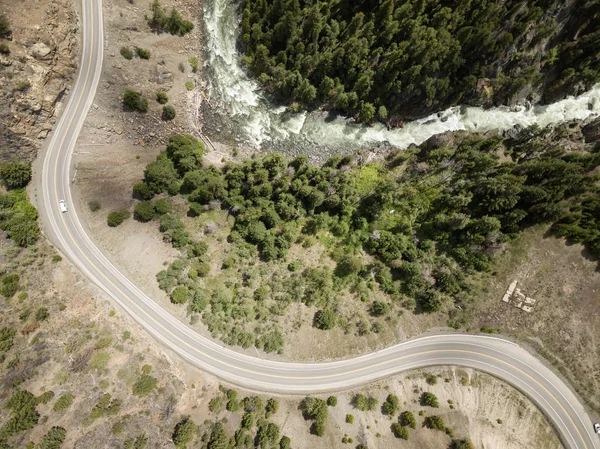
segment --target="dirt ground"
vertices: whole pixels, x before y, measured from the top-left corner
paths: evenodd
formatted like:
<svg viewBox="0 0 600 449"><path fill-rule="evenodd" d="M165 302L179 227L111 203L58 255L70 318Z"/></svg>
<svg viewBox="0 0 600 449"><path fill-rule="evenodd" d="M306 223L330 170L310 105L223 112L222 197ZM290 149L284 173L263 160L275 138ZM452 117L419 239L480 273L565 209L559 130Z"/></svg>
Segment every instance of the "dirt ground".
<svg viewBox="0 0 600 449"><path fill-rule="evenodd" d="M600 296L600 271L598 262L590 259L582 245L569 245L564 240L546 236L547 228L539 228L525 232L519 242L510 246L507 252L501 257L496 274L490 281L478 286L477 300L470 304L469 325L477 329L484 325L490 328L497 329L538 351L562 373L576 389L580 395L596 413L600 413L600 313L598 307ZM512 280L518 280L518 286L527 295L537 300L532 313L527 313L500 300Z"/></svg>

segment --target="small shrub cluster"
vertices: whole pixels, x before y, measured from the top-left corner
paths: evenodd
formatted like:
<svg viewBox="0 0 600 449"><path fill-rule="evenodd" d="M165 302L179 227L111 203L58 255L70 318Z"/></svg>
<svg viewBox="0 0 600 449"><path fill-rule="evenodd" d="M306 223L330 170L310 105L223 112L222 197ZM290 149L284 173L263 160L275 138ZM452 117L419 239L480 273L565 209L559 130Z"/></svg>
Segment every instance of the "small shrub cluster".
<svg viewBox="0 0 600 449"><path fill-rule="evenodd" d="M125 107L129 110L134 111L145 113L148 111L148 102L146 98L139 92L127 89L123 96L123 103Z"/></svg>
<svg viewBox="0 0 600 449"><path fill-rule="evenodd" d="M300 408L305 418L305 419L314 421L311 427L311 433L321 437L325 434L325 425L328 417L327 402L321 399L312 397L307 397L300 403Z"/></svg>
<svg viewBox="0 0 600 449"><path fill-rule="evenodd" d="M424 406L429 406L434 408L438 408L439 406L438 398L432 393L428 392L423 392L420 398L420 404Z"/></svg>
<svg viewBox="0 0 600 449"><path fill-rule="evenodd" d="M136 54L139 58L147 60L150 59L150 52L149 50L138 47L135 47L135 50Z"/></svg>
<svg viewBox="0 0 600 449"><path fill-rule="evenodd" d="M130 213L127 211L124 210L120 211L114 211L110 212L107 216L107 225L110 227L116 227L123 223L124 220L130 217Z"/></svg>
<svg viewBox="0 0 600 449"><path fill-rule="evenodd" d="M168 101L169 100L167 92L163 91L158 91L156 95L156 101L160 104L166 104Z"/></svg>
<svg viewBox="0 0 600 449"><path fill-rule="evenodd" d="M119 414L121 405L121 401L118 399L113 399L109 393L104 393L99 401L94 407L91 412L89 417L89 421L93 421L100 418L110 416L114 416Z"/></svg>
<svg viewBox="0 0 600 449"><path fill-rule="evenodd" d="M69 392L60 396L54 404L53 409L56 412L65 410L70 407L74 399L74 396Z"/></svg>
<svg viewBox="0 0 600 449"><path fill-rule="evenodd" d="M8 189L22 188L26 186L31 179L32 172L30 164L15 162L12 162L0 165L0 180Z"/></svg>
<svg viewBox="0 0 600 449"><path fill-rule="evenodd" d="M19 188L0 195L0 229L6 231L9 237L18 245L24 247L32 245L39 239L40 231L37 221L38 213L34 206L30 203L26 192L24 188Z"/></svg>
<svg viewBox="0 0 600 449"><path fill-rule="evenodd" d="M128 47L124 46L120 48L120 53L124 59L125 58L127 60L132 60L134 56L134 52Z"/></svg>
<svg viewBox="0 0 600 449"><path fill-rule="evenodd" d="M362 394L356 394L352 400L352 405L356 408L361 411L374 411L377 407L377 400L372 397L368 397Z"/></svg>
<svg viewBox="0 0 600 449"><path fill-rule="evenodd" d="M166 121L170 121L174 119L176 115L176 111L174 107L170 105L164 105L163 108L162 119Z"/></svg>
<svg viewBox="0 0 600 449"><path fill-rule="evenodd" d="M192 22L183 18L177 10L173 8L169 14L162 8L158 0L154 0L150 6L152 17L146 17L148 25L156 32L167 32L173 35L177 35L182 36L192 31L194 26Z"/></svg>

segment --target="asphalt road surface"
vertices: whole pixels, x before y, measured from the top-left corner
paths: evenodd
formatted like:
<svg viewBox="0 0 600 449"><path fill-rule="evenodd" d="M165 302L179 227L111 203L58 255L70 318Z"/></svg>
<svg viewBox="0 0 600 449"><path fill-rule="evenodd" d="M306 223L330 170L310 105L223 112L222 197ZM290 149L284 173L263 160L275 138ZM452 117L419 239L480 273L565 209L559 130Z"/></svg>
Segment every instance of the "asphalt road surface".
<svg viewBox="0 0 600 449"><path fill-rule="evenodd" d="M201 336L173 317L132 283L106 258L86 233L78 218L70 190L71 160L74 147L88 110L92 103L101 74L104 42L103 37L102 5L100 0L82 0L82 28L83 32L81 64L77 80L58 124L51 137L43 164L41 187L43 194L40 211L46 234L82 272L106 292L156 339L194 365L235 384L252 389L273 392L304 394L341 390L365 384L405 370L436 365L458 365L478 369L502 379L520 390L532 399L552 422L565 445L572 449L598 449L598 436L594 434L591 421L579 400L557 375L524 349L506 340L484 336L454 334L423 337L352 359L316 364L275 362L241 354ZM66 199L69 211L61 214L58 202Z"/></svg>

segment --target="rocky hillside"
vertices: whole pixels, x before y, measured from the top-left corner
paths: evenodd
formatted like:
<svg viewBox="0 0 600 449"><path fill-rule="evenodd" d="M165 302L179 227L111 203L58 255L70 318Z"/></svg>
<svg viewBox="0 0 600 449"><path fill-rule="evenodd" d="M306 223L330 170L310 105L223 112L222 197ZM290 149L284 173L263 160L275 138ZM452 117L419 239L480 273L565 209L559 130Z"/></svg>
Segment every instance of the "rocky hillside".
<svg viewBox="0 0 600 449"><path fill-rule="evenodd" d="M14 8L14 2L7 0L0 0L0 15L9 29L0 37L0 161L16 160L30 161L35 158L43 140L51 130L62 106L62 100L73 82L76 71L78 57L77 32L77 18L69 0L26 0L19 2L19 8Z"/></svg>

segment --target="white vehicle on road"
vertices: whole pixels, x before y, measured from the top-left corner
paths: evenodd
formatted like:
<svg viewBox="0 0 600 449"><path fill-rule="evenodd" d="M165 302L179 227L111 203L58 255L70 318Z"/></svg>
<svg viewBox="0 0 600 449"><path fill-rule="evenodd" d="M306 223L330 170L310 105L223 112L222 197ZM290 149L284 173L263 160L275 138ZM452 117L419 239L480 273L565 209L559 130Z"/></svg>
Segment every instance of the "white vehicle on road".
<svg viewBox="0 0 600 449"><path fill-rule="evenodd" d="M600 434L600 423L595 423L594 425L594 429L596 433L596 434Z"/></svg>
<svg viewBox="0 0 600 449"><path fill-rule="evenodd" d="M62 213L68 212L68 207L67 209L66 201L63 199L62 198L59 202L60 209Z"/></svg>

